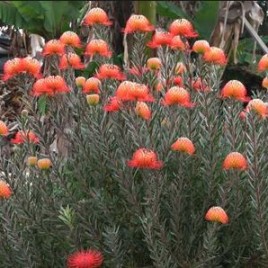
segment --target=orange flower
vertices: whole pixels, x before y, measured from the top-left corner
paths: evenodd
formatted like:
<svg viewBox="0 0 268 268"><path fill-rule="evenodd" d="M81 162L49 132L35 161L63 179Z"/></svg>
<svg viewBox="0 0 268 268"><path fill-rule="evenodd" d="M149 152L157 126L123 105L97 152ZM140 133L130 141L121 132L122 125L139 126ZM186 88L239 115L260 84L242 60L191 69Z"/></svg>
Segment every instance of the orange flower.
<svg viewBox="0 0 268 268"><path fill-rule="evenodd" d="M106 26L108 26L112 25L112 23L109 19L107 14L103 9L96 7L97 8L93 8L90 10L89 11L84 18L83 23L84 25L89 26L93 26L94 24L98 24Z"/></svg>
<svg viewBox="0 0 268 268"><path fill-rule="evenodd" d="M192 50L197 53L203 54L209 50L210 48L210 47L209 43L205 40L197 40L193 45Z"/></svg>
<svg viewBox="0 0 268 268"><path fill-rule="evenodd" d="M172 38L170 47L175 50L183 51L187 49L185 48L188 48L188 44L187 42L183 42L180 36L178 35L177 35Z"/></svg>
<svg viewBox="0 0 268 268"><path fill-rule="evenodd" d="M178 62L175 69L175 74L179 75L184 73L186 71L186 67L185 67L184 63L180 62Z"/></svg>
<svg viewBox="0 0 268 268"><path fill-rule="evenodd" d="M30 166L35 166L37 164L37 160L38 160L36 156L29 156L27 159L27 165Z"/></svg>
<svg viewBox="0 0 268 268"><path fill-rule="evenodd" d="M13 77L21 72L21 59L19 58L14 58L14 59L6 61L3 68L4 73L3 78L4 82L5 81Z"/></svg>
<svg viewBox="0 0 268 268"><path fill-rule="evenodd" d="M8 135L9 131L8 127L7 126L4 122L0 120L0 136L4 136Z"/></svg>
<svg viewBox="0 0 268 268"><path fill-rule="evenodd" d="M171 81L177 86L182 87L183 85L183 78L180 76L174 76L176 77L172 77Z"/></svg>
<svg viewBox="0 0 268 268"><path fill-rule="evenodd" d="M123 80L125 79L125 75L121 72L120 68L116 65L110 64L102 64L99 68L99 69L96 76L100 79L110 79Z"/></svg>
<svg viewBox="0 0 268 268"><path fill-rule="evenodd" d="M104 110L107 112L114 112L119 111L122 105L121 101L116 97L111 97L108 99L108 103L104 106Z"/></svg>
<svg viewBox="0 0 268 268"><path fill-rule="evenodd" d="M48 41L45 45L43 49L43 55L45 56L54 55L54 54L62 56L65 52L65 45L60 41L56 39L51 39L53 40Z"/></svg>
<svg viewBox="0 0 268 268"><path fill-rule="evenodd" d="M223 224L227 224L229 220L227 213L226 214L225 210L218 206L212 206L207 212L205 216L205 219L208 221L214 222L218 222Z"/></svg>
<svg viewBox="0 0 268 268"><path fill-rule="evenodd" d="M88 94L90 95L86 95L86 99L88 104L92 106L96 106L99 102L100 100L100 96L97 94Z"/></svg>
<svg viewBox="0 0 268 268"><path fill-rule="evenodd" d="M205 52L203 56L203 58L205 62L220 65L226 65L227 61L226 57L223 50L219 48L215 47L210 47L210 49Z"/></svg>
<svg viewBox="0 0 268 268"><path fill-rule="evenodd" d="M79 37L75 32L71 31L67 31L65 32L60 36L59 40L64 44L70 46L79 48L80 46L81 48L81 42Z"/></svg>
<svg viewBox="0 0 268 268"><path fill-rule="evenodd" d="M100 92L101 81L98 78L92 77L88 79L87 79L83 86L83 88L82 92L87 94L90 93L94 93L99 94Z"/></svg>
<svg viewBox="0 0 268 268"><path fill-rule="evenodd" d="M254 99L250 100L247 106L246 110L247 112L252 111L256 112L259 115L263 118L267 117L268 113L268 108L267 104L260 99Z"/></svg>
<svg viewBox="0 0 268 268"><path fill-rule="evenodd" d="M40 72L41 70L41 65L39 61L33 58L29 57L26 57L21 59L22 71L24 71L30 74L36 78L40 78L41 76Z"/></svg>
<svg viewBox="0 0 268 268"><path fill-rule="evenodd" d="M168 32L160 31L156 31L152 38L152 39L147 45L148 47L153 48L158 48L162 46L169 46L171 45L172 35Z"/></svg>
<svg viewBox="0 0 268 268"><path fill-rule="evenodd" d="M163 104L164 105L170 106L171 105L179 105L185 107L193 107L194 105L190 100L190 95L188 91L181 87L173 86L175 87L171 87L166 93L164 97Z"/></svg>
<svg viewBox="0 0 268 268"><path fill-rule="evenodd" d="M197 37L198 35L199 34L195 32L193 27L191 23L191 22L187 21L189 20L183 19L175 19L177 20L173 21L169 27L169 32L173 35L178 35L183 36L187 38Z"/></svg>
<svg viewBox="0 0 268 268"><path fill-rule="evenodd" d="M20 130L15 134L15 138L13 139L11 139L11 143L16 144L22 144L27 142L29 143L33 143L35 144L39 142L39 139L34 132L30 130L31 131L24 131Z"/></svg>
<svg viewBox="0 0 268 268"><path fill-rule="evenodd" d="M171 145L171 149L174 151L177 151L184 152L190 155L193 155L195 151L195 147L191 140L185 137L181 137L176 140L176 142Z"/></svg>
<svg viewBox="0 0 268 268"><path fill-rule="evenodd" d="M80 58L77 54L69 52L68 54L64 54L61 58L60 60L59 67L61 69L67 69L71 67L71 68L76 69L84 69L85 67L83 63L82 63Z"/></svg>
<svg viewBox="0 0 268 268"><path fill-rule="evenodd" d="M105 57L109 57L108 58L112 56L112 52L110 50L108 45L104 40L100 39L93 39L87 44L84 55L91 56L98 54L101 56Z"/></svg>
<svg viewBox="0 0 268 268"><path fill-rule="evenodd" d="M265 77L262 81L262 87L266 88L267 90L268 88L268 77Z"/></svg>
<svg viewBox="0 0 268 268"><path fill-rule="evenodd" d="M10 197L12 193L12 192L8 184L2 180L0 180L0 198L4 198L6 199L10 198Z"/></svg>
<svg viewBox="0 0 268 268"><path fill-rule="evenodd" d="M163 164L163 162L158 160L157 154L153 151L145 148L140 148L134 152L132 159L127 162L128 166L136 168L149 169L158 169L162 168Z"/></svg>
<svg viewBox="0 0 268 268"><path fill-rule="evenodd" d="M149 32L154 30L154 27L145 16L133 14L130 17L126 23L126 28L125 26L124 32L127 34L137 32Z"/></svg>
<svg viewBox="0 0 268 268"><path fill-rule="evenodd" d="M147 67L152 70L159 70L162 64L160 59L156 57L152 57L154 58L149 58L147 61Z"/></svg>
<svg viewBox="0 0 268 268"><path fill-rule="evenodd" d="M238 152L232 152L227 155L223 163L223 169L229 170L230 169L234 169L243 170L247 169L247 162L246 158L240 153Z"/></svg>
<svg viewBox="0 0 268 268"><path fill-rule="evenodd" d="M39 159L37 162L37 167L41 170L46 170L50 168L51 168L52 164L51 160L48 158L41 158L43 159Z"/></svg>
<svg viewBox="0 0 268 268"><path fill-rule="evenodd" d="M268 54L265 54L260 60L258 64L258 71L260 72L267 71L268 69Z"/></svg>
<svg viewBox="0 0 268 268"><path fill-rule="evenodd" d="M221 91L221 96L224 98L232 98L241 101L248 101L249 99L250 98L246 97L247 93L247 91L245 87L240 81L236 80L229 80L231 81L227 82Z"/></svg>
<svg viewBox="0 0 268 268"><path fill-rule="evenodd" d="M86 81L86 78L82 76L76 77L76 80L75 81L77 86L79 87L83 87Z"/></svg>
<svg viewBox="0 0 268 268"><path fill-rule="evenodd" d="M135 111L137 115L145 120L147 120L151 119L151 111L148 105L144 102L137 102L135 109Z"/></svg>
<svg viewBox="0 0 268 268"><path fill-rule="evenodd" d="M203 80L199 77L198 77L191 82L192 88L196 90L196 91L205 92L209 92L210 90L210 89L204 80Z"/></svg>

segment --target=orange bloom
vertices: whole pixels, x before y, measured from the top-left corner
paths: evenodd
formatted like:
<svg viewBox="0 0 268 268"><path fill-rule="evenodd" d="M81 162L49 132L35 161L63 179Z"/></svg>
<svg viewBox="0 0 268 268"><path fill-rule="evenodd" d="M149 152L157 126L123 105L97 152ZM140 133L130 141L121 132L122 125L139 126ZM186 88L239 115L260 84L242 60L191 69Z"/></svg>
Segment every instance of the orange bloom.
<svg viewBox="0 0 268 268"><path fill-rule="evenodd" d="M10 197L12 193L12 192L8 184L2 180L0 180L0 198L4 198L6 199L10 198Z"/></svg>
<svg viewBox="0 0 268 268"><path fill-rule="evenodd" d="M109 57L108 58L112 56L112 52L110 50L108 45L104 40L100 39L93 39L87 44L84 55L91 56L98 54L101 56L105 57Z"/></svg>
<svg viewBox="0 0 268 268"><path fill-rule="evenodd" d="M175 74L179 75L184 73L186 71L186 67L185 67L184 63L180 62L178 62L175 69Z"/></svg>
<svg viewBox="0 0 268 268"><path fill-rule="evenodd" d="M65 45L60 41L56 39L51 39L53 40L48 41L45 45L43 49L43 55L45 56L54 55L54 54L62 56L65 52Z"/></svg>
<svg viewBox="0 0 268 268"><path fill-rule="evenodd" d="M107 14L103 9L96 7L97 8L93 8L90 10L89 11L84 18L83 23L84 25L89 26L93 26L94 24L98 24L108 26L112 25L112 23L109 19Z"/></svg>
<svg viewBox="0 0 268 268"><path fill-rule="evenodd" d="M215 47L210 47L210 49L205 52L203 56L203 58L205 62L220 65L226 65L227 61L226 57L223 50L219 48Z"/></svg>
<svg viewBox="0 0 268 268"><path fill-rule="evenodd" d="M154 27L145 16L133 14L130 17L126 23L126 28L125 26L124 32L127 34L137 32L149 32L154 30Z"/></svg>
<svg viewBox="0 0 268 268"><path fill-rule="evenodd" d="M151 111L148 105L144 102L137 102L135 109L135 111L137 115L145 120L147 120L151 119Z"/></svg>
<svg viewBox="0 0 268 268"><path fill-rule="evenodd" d="M49 169L52 165L52 163L50 159L48 158L41 158L43 159L39 159L37 162L37 167L41 170L45 170Z"/></svg>
<svg viewBox="0 0 268 268"><path fill-rule="evenodd" d="M100 92L101 81L98 78L92 77L88 79L84 83L82 92L87 94L90 93L94 93L99 94Z"/></svg>
<svg viewBox="0 0 268 268"><path fill-rule="evenodd" d="M179 105L185 107L193 107L194 105L190 100L190 95L188 91L181 87L173 86L175 87L171 87L166 93L164 97L163 104L164 105L170 106L171 105Z"/></svg>
<svg viewBox="0 0 268 268"><path fill-rule="evenodd" d="M218 206L212 206L207 212L205 216L205 219L208 221L214 222L218 222L223 224L227 224L229 220L227 213L226 214L225 210Z"/></svg>
<svg viewBox="0 0 268 268"><path fill-rule="evenodd" d="M90 95L86 95L86 99L88 104L92 106L96 106L99 102L100 100L100 96L97 94L88 94Z"/></svg>
<svg viewBox="0 0 268 268"><path fill-rule="evenodd" d="M258 64L258 71L260 72L267 71L268 69L268 54L265 54L260 60Z"/></svg>
<svg viewBox="0 0 268 268"><path fill-rule="evenodd" d="M247 93L247 91L245 87L240 81L236 80L229 80L231 81L227 82L221 91L221 96L224 98L232 98L241 101L248 101L249 99L250 98L246 97Z"/></svg>
<svg viewBox="0 0 268 268"><path fill-rule="evenodd" d="M192 25L188 20L184 19L175 19L177 20L173 21L169 27L169 32L173 35L178 35L183 36L187 38L197 37L198 35L198 33L194 31L194 29Z"/></svg>
<svg viewBox="0 0 268 268"><path fill-rule="evenodd" d="M77 54L73 53L69 52L71 53L65 54L63 55L60 60L59 67L61 69L66 69L72 67L70 68L77 69L84 69L85 67L83 63L82 63L80 58Z"/></svg>
<svg viewBox="0 0 268 268"><path fill-rule="evenodd" d="M192 50L197 53L203 54L209 50L210 48L210 47L209 43L205 40L197 40L193 45Z"/></svg>
<svg viewBox="0 0 268 268"><path fill-rule="evenodd" d="M170 46L171 44L172 39L172 35L168 32L160 31L156 31L152 38L152 39L147 45L148 47L153 48L158 48L162 46Z"/></svg>
<svg viewBox="0 0 268 268"><path fill-rule="evenodd" d="M8 135L9 131L8 127L7 126L4 122L0 120L0 136L4 136Z"/></svg>
<svg viewBox="0 0 268 268"><path fill-rule="evenodd" d="M174 76L176 77L172 77L171 81L177 86L178 86L182 87L184 83L183 82L183 78L180 76Z"/></svg>
<svg viewBox="0 0 268 268"><path fill-rule="evenodd" d="M108 103L104 106L104 110L107 112L114 112L119 111L122 105L121 101L116 97L111 97L108 99Z"/></svg>
<svg viewBox="0 0 268 268"><path fill-rule="evenodd" d="M158 169L162 168L163 164L163 162L158 160L157 154L153 151L145 148L140 148L134 152L132 159L127 162L128 166L136 168L149 169Z"/></svg>
<svg viewBox="0 0 268 268"><path fill-rule="evenodd" d="M210 89L204 80L203 80L199 77L197 77L197 78L193 80L191 84L193 89L196 89L194 90L202 92L206 92L210 91Z"/></svg>
<svg viewBox="0 0 268 268"><path fill-rule="evenodd" d="M171 145L171 149L174 151L177 151L184 152L190 155L193 155L195 151L195 147L191 140L185 137L181 137L176 140L176 142Z"/></svg>
<svg viewBox="0 0 268 268"><path fill-rule="evenodd" d="M83 87L86 81L86 78L82 76L76 77L76 80L75 81L77 86L79 87Z"/></svg>
<svg viewBox="0 0 268 268"><path fill-rule="evenodd" d="M180 36L178 35L177 35L172 38L170 47L175 50L183 51L187 49L185 48L188 48L188 42L183 42Z"/></svg>
<svg viewBox="0 0 268 268"><path fill-rule="evenodd" d="M230 169L234 169L243 170L247 169L247 162L246 158L240 153L238 152L232 152L227 155L223 163L223 169L229 170Z"/></svg>
<svg viewBox="0 0 268 268"><path fill-rule="evenodd" d="M16 144L30 143L34 143L35 144L39 142L39 139L34 132L30 130L31 131L24 131L20 130L15 134L15 138L13 139L11 139L11 143Z"/></svg>
<svg viewBox="0 0 268 268"><path fill-rule="evenodd" d="M59 39L63 44L70 46L79 48L80 46L81 48L81 42L79 37L75 32L71 31L67 31L63 33Z"/></svg>
<svg viewBox="0 0 268 268"><path fill-rule="evenodd" d="M125 79L125 75L121 72L120 68L116 65L110 64L102 64L99 68L99 69L96 76L100 79L110 79L123 80Z"/></svg>
<svg viewBox="0 0 268 268"><path fill-rule="evenodd" d="M6 61L3 68L4 73L3 78L4 82L5 81L11 78L20 73L22 69L21 68L21 59L19 58L14 58L14 59Z"/></svg>
<svg viewBox="0 0 268 268"><path fill-rule="evenodd" d="M250 100L247 106L246 110L247 112L252 111L256 112L259 115L263 118L267 117L268 113L268 108L267 104L260 99L254 99Z"/></svg>
<svg viewBox="0 0 268 268"><path fill-rule="evenodd" d="M147 61L147 67L152 70L159 70L162 64L160 59L156 57L151 57L153 58L149 58Z"/></svg>
<svg viewBox="0 0 268 268"><path fill-rule="evenodd" d="M267 90L268 88L268 77L265 77L262 81L262 87L266 88Z"/></svg>
<svg viewBox="0 0 268 268"><path fill-rule="evenodd" d="M39 61L33 58L29 57L26 57L21 59L22 71L24 71L30 74L36 78L40 78L41 76L40 71L41 73L41 65Z"/></svg>
<svg viewBox="0 0 268 268"><path fill-rule="evenodd" d="M36 156L29 156L27 159L27 165L30 166L35 166L36 165L38 160Z"/></svg>

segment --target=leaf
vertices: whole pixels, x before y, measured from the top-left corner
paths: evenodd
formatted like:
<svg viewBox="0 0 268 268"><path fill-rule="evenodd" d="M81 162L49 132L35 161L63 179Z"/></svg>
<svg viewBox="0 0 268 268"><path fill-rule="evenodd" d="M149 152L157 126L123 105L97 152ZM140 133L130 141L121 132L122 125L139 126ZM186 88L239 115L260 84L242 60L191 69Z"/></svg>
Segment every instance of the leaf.
<svg viewBox="0 0 268 268"><path fill-rule="evenodd" d="M173 19L182 18L186 18L187 16L187 14L182 11L184 10L181 9L173 3L169 1L157 1L157 12L159 15Z"/></svg>
<svg viewBox="0 0 268 268"><path fill-rule="evenodd" d="M38 110L40 111L41 115L44 115L46 113L47 103L47 98L46 96L42 96L38 99L37 104Z"/></svg>

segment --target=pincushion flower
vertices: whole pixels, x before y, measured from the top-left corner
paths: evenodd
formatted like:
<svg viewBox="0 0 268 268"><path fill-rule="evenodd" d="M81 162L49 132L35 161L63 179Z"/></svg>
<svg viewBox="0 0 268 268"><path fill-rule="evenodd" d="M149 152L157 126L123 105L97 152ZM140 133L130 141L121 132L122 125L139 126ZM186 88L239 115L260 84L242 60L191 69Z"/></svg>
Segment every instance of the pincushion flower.
<svg viewBox="0 0 268 268"><path fill-rule="evenodd" d="M4 136L8 135L9 131L9 130L6 124L1 120L0 121L0 136Z"/></svg>
<svg viewBox="0 0 268 268"><path fill-rule="evenodd" d="M208 221L214 222L218 222L223 224L227 224L229 222L229 218L227 214L224 209L218 206L212 206L207 212L205 216L205 219Z"/></svg>
<svg viewBox="0 0 268 268"><path fill-rule="evenodd" d="M193 155L195 151L195 147L192 141L189 139L185 137L180 137L171 145L171 149L174 151L177 151L189 154L189 155Z"/></svg>
<svg viewBox="0 0 268 268"><path fill-rule="evenodd" d="M74 47L78 48L81 47L81 41L79 37L75 32L71 31L67 31L65 32L60 36L59 40L65 45Z"/></svg>
<svg viewBox="0 0 268 268"><path fill-rule="evenodd" d="M21 130L16 133L14 138L12 140L11 138L11 143L16 144L30 143L32 143L37 144L39 141L39 139L34 132L30 130L29 131L25 131Z"/></svg>
<svg viewBox="0 0 268 268"><path fill-rule="evenodd" d="M246 112L253 111L263 118L267 117L268 113L268 108L267 104L260 99L254 99L250 100L246 108Z"/></svg>
<svg viewBox="0 0 268 268"><path fill-rule="evenodd" d="M91 250L84 250L76 252L72 254L68 257L67 263L67 267L70 268L100 268L103 262L103 256L100 251L89 249Z"/></svg>
<svg viewBox="0 0 268 268"><path fill-rule="evenodd" d="M28 160L26 161L28 166L35 166L37 164L38 158L35 156L30 156L26 159Z"/></svg>
<svg viewBox="0 0 268 268"><path fill-rule="evenodd" d="M90 93L94 93L99 94L100 92L101 81L98 78L94 77L90 77L92 78L88 78L85 82L83 86L82 92L87 94Z"/></svg>
<svg viewBox="0 0 268 268"><path fill-rule="evenodd" d="M109 19L107 13L102 9L97 7L89 10L89 11L86 15L83 20L83 25L89 26L93 26L96 24L105 25L103 26L108 26L112 25L112 23Z"/></svg>
<svg viewBox="0 0 268 268"><path fill-rule="evenodd" d="M162 46L169 46L171 45L172 35L168 32L160 31L156 31L152 38L153 39L149 42L148 42L147 46L151 48L158 48Z"/></svg>
<svg viewBox="0 0 268 268"><path fill-rule="evenodd" d="M178 34L177 36L173 36L172 40L171 41L170 47L174 50L185 51L188 46L189 46L187 42L183 42L180 36Z"/></svg>
<svg viewBox="0 0 268 268"><path fill-rule="evenodd" d="M221 91L221 97L226 98L232 98L241 101L247 101L250 99L245 95L247 95L247 91L245 87L240 81L236 80L231 80L225 84Z"/></svg>
<svg viewBox="0 0 268 268"><path fill-rule="evenodd" d="M9 186L5 181L1 180L0 181L0 198L9 199L12 193L12 192Z"/></svg>
<svg viewBox="0 0 268 268"><path fill-rule="evenodd" d="M227 170L232 169L243 170L247 169L247 165L248 166L246 158L240 153L238 152L232 152L227 155L223 163L223 169Z"/></svg>
<svg viewBox="0 0 268 268"><path fill-rule="evenodd" d="M37 162L37 167L41 170L46 170L50 168L51 168L52 164L51 160L48 158L41 158L43 159L39 159Z"/></svg>
<svg viewBox="0 0 268 268"><path fill-rule="evenodd" d="M14 58L14 59L6 61L3 68L4 75L3 76L3 80L5 81L11 78L12 78L18 74L23 70L22 68L21 59L19 58Z"/></svg>
<svg viewBox="0 0 268 268"><path fill-rule="evenodd" d="M40 78L41 76L41 65L39 61L33 58L29 57L26 57L21 59L22 70L20 71L26 72L36 78Z"/></svg>
<svg viewBox="0 0 268 268"><path fill-rule="evenodd" d="M173 21L169 27L169 32L173 35L178 35L188 38L198 37L198 33L194 30L192 23L185 19L175 19L177 20Z"/></svg>
<svg viewBox="0 0 268 268"><path fill-rule="evenodd" d="M109 48L108 43L101 39L93 39L87 44L84 55L85 54L87 56L93 56L97 54L104 57L111 57L112 53Z"/></svg>
<svg viewBox="0 0 268 268"><path fill-rule="evenodd" d="M190 99L190 95L188 91L181 87L175 86L173 87L171 87L166 93L162 102L162 104L168 106L173 105L177 105L185 107L192 107L194 106L194 102L193 104Z"/></svg>
<svg viewBox="0 0 268 268"><path fill-rule="evenodd" d="M61 69L67 69L71 67L71 68L76 69L84 69L85 67L83 63L81 61L80 57L75 53L69 52L68 54L64 54L61 58L60 60L59 67Z"/></svg>
<svg viewBox="0 0 268 268"><path fill-rule="evenodd" d="M135 109L136 114L140 117L145 120L147 120L151 119L151 111L148 105L144 102L137 102Z"/></svg>
<svg viewBox="0 0 268 268"><path fill-rule="evenodd" d="M123 80L125 79L125 75L121 72L120 68L116 65L110 64L102 64L99 68L97 73L96 76L99 79L108 79Z"/></svg>
<svg viewBox="0 0 268 268"><path fill-rule="evenodd" d="M119 111L122 105L122 102L116 97L114 96L109 98L107 103L104 107L104 110L107 112L114 112Z"/></svg>
<svg viewBox="0 0 268 268"><path fill-rule="evenodd" d="M43 49L43 55L45 56L54 55L58 55L60 56L64 54L65 52L65 46L61 41L56 39L51 39L53 40L48 41L45 45Z"/></svg>
<svg viewBox="0 0 268 268"><path fill-rule="evenodd" d="M96 106L99 102L100 100L100 96L97 94L88 94L90 95L86 95L86 99L88 104L92 106Z"/></svg>
<svg viewBox="0 0 268 268"><path fill-rule="evenodd" d="M157 57L151 57L153 58L149 58L147 61L147 68L151 70L158 70L160 69L162 64L160 59Z"/></svg>
<svg viewBox="0 0 268 268"><path fill-rule="evenodd" d="M128 34L136 32L149 32L154 30L154 27L145 16L133 14L133 16L132 14L128 20L127 19L125 30L124 28L124 33Z"/></svg>
<svg viewBox="0 0 268 268"><path fill-rule="evenodd" d="M82 76L78 76L80 77L76 77L75 81L77 86L79 87L83 87L86 81L86 78Z"/></svg>
<svg viewBox="0 0 268 268"><path fill-rule="evenodd" d="M157 155L154 151L144 148L140 148L133 153L132 159L127 162L128 166L135 168L148 169L161 169L163 166L163 162L159 160L158 159Z"/></svg>
<svg viewBox="0 0 268 268"><path fill-rule="evenodd" d="M225 55L223 50L219 48L215 47L210 47L210 49L209 49L205 52L203 56L203 60L208 63L210 63L218 65L226 65L227 61L227 59Z"/></svg>
<svg viewBox="0 0 268 268"><path fill-rule="evenodd" d="M210 47L209 43L205 40L199 40L195 41L195 42L192 47L192 50L197 53L203 54L209 50L210 48Z"/></svg>
<svg viewBox="0 0 268 268"><path fill-rule="evenodd" d="M262 81L262 87L268 89L268 77L264 77Z"/></svg>
<svg viewBox="0 0 268 268"><path fill-rule="evenodd" d="M263 56L262 57L258 63L258 70L259 72L268 71L268 54L266 54Z"/></svg>
<svg viewBox="0 0 268 268"><path fill-rule="evenodd" d="M171 78L171 82L175 85L181 87L183 87L184 84L183 79L181 76L174 76Z"/></svg>

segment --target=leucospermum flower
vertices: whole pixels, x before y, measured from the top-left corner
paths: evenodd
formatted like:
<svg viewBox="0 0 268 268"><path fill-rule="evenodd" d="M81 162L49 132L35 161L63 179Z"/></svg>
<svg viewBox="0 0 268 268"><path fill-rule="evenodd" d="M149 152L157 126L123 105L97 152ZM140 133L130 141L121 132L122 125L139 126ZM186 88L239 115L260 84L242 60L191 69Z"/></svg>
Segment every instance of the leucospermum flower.
<svg viewBox="0 0 268 268"><path fill-rule="evenodd" d="M203 56L203 60L208 63L219 65L226 65L227 61L227 59L223 50L219 48L215 47L210 47L210 49L205 52Z"/></svg>
<svg viewBox="0 0 268 268"><path fill-rule="evenodd" d="M268 89L268 77L264 77L262 81L262 87Z"/></svg>
<svg viewBox="0 0 268 268"><path fill-rule="evenodd" d="M241 101L248 101L249 99L247 96L247 91L245 87L240 81L236 80L229 80L231 81L227 82L221 91L221 96L224 98L232 98Z"/></svg>
<svg viewBox="0 0 268 268"><path fill-rule="evenodd" d="M199 40L195 41L195 42L192 47L192 50L197 53L203 54L209 50L210 48L210 47L209 43L205 40Z"/></svg>
<svg viewBox="0 0 268 268"><path fill-rule="evenodd" d="M78 76L80 77L76 77L75 81L77 86L79 87L83 87L86 81L86 78L82 76Z"/></svg>
<svg viewBox="0 0 268 268"><path fill-rule="evenodd" d="M183 87L184 84L183 79L181 76L175 76L171 78L172 83L174 83L174 85L181 87Z"/></svg>
<svg viewBox="0 0 268 268"><path fill-rule="evenodd" d="M268 71L268 54L266 54L263 56L262 57L258 63L258 70L259 72Z"/></svg>
<svg viewBox="0 0 268 268"><path fill-rule="evenodd" d="M1 180L0 181L0 198L9 199L12 193L12 192L9 186L5 181Z"/></svg>
<svg viewBox="0 0 268 268"><path fill-rule="evenodd" d="M158 159L157 155L154 151L144 148L140 148L134 152L132 159L127 162L128 166L135 168L148 169L158 169L162 168L163 164L163 162L159 160Z"/></svg>
<svg viewBox="0 0 268 268"><path fill-rule="evenodd" d="M9 131L9 130L6 124L1 120L0 121L0 136L4 136L8 135Z"/></svg>
<svg viewBox="0 0 268 268"><path fill-rule="evenodd" d="M14 58L14 59L6 61L4 65L3 70L4 74L3 79L5 81L13 77L18 74L21 70L21 59L19 58Z"/></svg>
<svg viewBox="0 0 268 268"><path fill-rule="evenodd" d="M90 26L94 26L92 25L98 24L106 26L108 26L112 25L112 23L109 19L107 13L102 9L97 7L89 10L89 11L86 15L83 20L83 25Z"/></svg>
<svg viewBox="0 0 268 268"><path fill-rule="evenodd" d="M132 14L128 20L127 20L125 29L124 30L125 33L127 34L137 32L149 32L154 30L154 27L145 16L133 14L133 16Z"/></svg>
<svg viewBox="0 0 268 268"><path fill-rule="evenodd" d="M43 159L39 159L37 162L37 167L41 170L46 170L50 168L51 168L52 164L51 160L48 158L41 158Z"/></svg>
<svg viewBox="0 0 268 268"><path fill-rule="evenodd" d="M81 41L79 37L75 32L71 31L67 31L65 32L60 36L59 40L65 45L74 47L78 48L81 47Z"/></svg>
<svg viewBox="0 0 268 268"><path fill-rule="evenodd" d="M98 78L94 77L90 77L92 78L88 78L85 82L83 86L82 92L87 94L92 93L94 93L99 94L100 92L101 81Z"/></svg>
<svg viewBox="0 0 268 268"><path fill-rule="evenodd" d="M93 39L87 44L84 55L85 54L87 56L93 56L98 54L99 55L104 57L108 57L108 58L112 56L112 53L109 48L108 43L101 39Z"/></svg>
<svg viewBox="0 0 268 268"><path fill-rule="evenodd" d="M64 54L61 58L60 60L59 67L61 69L67 69L71 67L71 68L76 69L84 69L85 67L83 63L81 62L81 58L75 53L73 53L69 52L68 54Z"/></svg>
<svg viewBox="0 0 268 268"><path fill-rule="evenodd" d="M207 212L205 216L205 219L208 221L214 222L218 222L223 224L227 224L229 222L229 218L227 214L224 209L218 206L212 206Z"/></svg>
<svg viewBox="0 0 268 268"><path fill-rule="evenodd" d="M232 169L243 170L247 169L247 165L248 166L246 158L240 153L238 152L232 152L227 155L223 163L223 169L227 170Z"/></svg>
<svg viewBox="0 0 268 268"><path fill-rule="evenodd" d="M43 55L45 56L54 55L58 55L60 56L64 54L65 52L65 46L61 41L56 39L51 39L53 40L48 41L45 45L43 49Z"/></svg>
<svg viewBox="0 0 268 268"><path fill-rule="evenodd" d="M151 48L158 48L162 46L170 46L171 44L172 39L172 35L168 32L160 31L156 31L152 38L153 39L149 42L148 42L147 46Z"/></svg>
<svg viewBox="0 0 268 268"><path fill-rule="evenodd" d="M16 133L14 138L12 140L11 138L11 143L16 144L30 143L32 143L37 144L39 141L39 139L34 132L30 130L28 131L23 131L21 130Z"/></svg>
<svg viewBox="0 0 268 268"><path fill-rule="evenodd" d="M109 64L102 64L99 68L96 77L99 79L107 79L124 80L125 78L125 76L117 65Z"/></svg>
<svg viewBox="0 0 268 268"><path fill-rule="evenodd" d="M177 105L190 108L194 106L194 102L193 104L190 99L190 95L188 91L181 87L175 86L173 87L171 87L166 93L162 102L162 104L168 106L173 105Z"/></svg>
<svg viewBox="0 0 268 268"><path fill-rule="evenodd" d="M267 104L260 99L254 99L250 100L246 108L246 112L253 111L263 118L267 117L268 113L268 108Z"/></svg>
<svg viewBox="0 0 268 268"><path fill-rule="evenodd" d="M177 151L189 154L189 155L193 155L195 151L195 147L192 141L189 139L185 137L180 137L171 145L171 149L174 151Z"/></svg>
<svg viewBox="0 0 268 268"><path fill-rule="evenodd" d="M104 106L104 110L107 112L115 112L119 111L122 106L122 102L116 97L114 96L109 98L107 104Z"/></svg>
<svg viewBox="0 0 268 268"><path fill-rule="evenodd" d="M140 117L145 120L147 120L151 119L151 111L148 105L144 102L137 102L135 109L136 114Z"/></svg>
<svg viewBox="0 0 268 268"><path fill-rule="evenodd" d="M99 102L100 100L100 96L97 94L88 94L90 95L86 95L86 99L88 104L92 106L96 106Z"/></svg>
<svg viewBox="0 0 268 268"><path fill-rule="evenodd" d="M33 58L29 57L26 57L21 59L21 72L25 72L32 75L32 76L36 78L40 78L41 76L41 65L39 61Z"/></svg>
<svg viewBox="0 0 268 268"><path fill-rule="evenodd" d="M169 32L173 35L178 35L188 38L198 37L198 33L194 30L192 23L185 19L177 19L173 21L169 27Z"/></svg>
<svg viewBox="0 0 268 268"><path fill-rule="evenodd" d="M26 159L28 160L26 161L28 166L35 166L37 164L38 158L35 156L30 156Z"/></svg>
<svg viewBox="0 0 268 268"><path fill-rule="evenodd" d="M100 268L103 262L103 256L100 251L89 249L91 250L84 250L76 252L72 254L68 257L67 263L67 267L70 268Z"/></svg>
<svg viewBox="0 0 268 268"><path fill-rule="evenodd" d="M170 47L174 50L185 51L188 47L188 45L189 47L188 42L183 42L180 36L178 34L177 36L173 36L172 40L171 41Z"/></svg>
<svg viewBox="0 0 268 268"><path fill-rule="evenodd" d="M149 58L147 61L147 68L151 70L159 70L162 64L160 59L157 57L151 57L153 58Z"/></svg>

